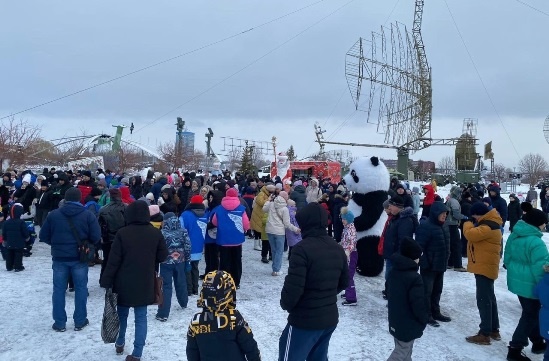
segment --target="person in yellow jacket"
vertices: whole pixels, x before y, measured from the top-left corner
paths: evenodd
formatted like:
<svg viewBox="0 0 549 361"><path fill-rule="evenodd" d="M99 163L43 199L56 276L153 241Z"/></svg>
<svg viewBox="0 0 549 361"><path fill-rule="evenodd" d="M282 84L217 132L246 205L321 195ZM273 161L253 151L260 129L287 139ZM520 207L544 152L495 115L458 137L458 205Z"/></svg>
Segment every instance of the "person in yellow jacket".
<svg viewBox="0 0 549 361"><path fill-rule="evenodd" d="M476 300L481 320L479 332L475 335L467 337L465 341L480 345L490 345L492 340L501 340L497 302L494 291L494 281L498 278L501 246L501 228L503 221L495 208L491 210L482 202L477 202L471 206L471 217L475 220L469 220L464 223L463 230L464 235L468 242L468 261L467 270L475 275L476 283Z"/></svg>
<svg viewBox="0 0 549 361"><path fill-rule="evenodd" d="M263 206L269 199L271 195L275 193L276 187L271 184L262 187L258 194L255 198L253 202L251 222L251 228L254 232L263 233L265 232L265 226L263 222L264 214L263 210ZM262 250L262 258L264 258L263 253L268 252L269 246L268 240L264 241L262 236L262 241L260 245L259 240L254 243L254 250Z"/></svg>

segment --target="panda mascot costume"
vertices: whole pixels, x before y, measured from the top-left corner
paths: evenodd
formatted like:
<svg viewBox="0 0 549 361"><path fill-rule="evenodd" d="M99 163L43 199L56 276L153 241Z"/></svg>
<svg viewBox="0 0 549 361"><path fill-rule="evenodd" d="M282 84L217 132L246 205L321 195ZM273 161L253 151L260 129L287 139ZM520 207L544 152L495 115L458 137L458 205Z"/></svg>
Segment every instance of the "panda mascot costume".
<svg viewBox="0 0 549 361"><path fill-rule="evenodd" d="M352 198L349 202L348 208L355 216L354 223L357 233L357 251L358 255L357 270L358 274L369 277L376 277L383 271L384 263L383 257L378 254L378 246L387 217L382 205L388 198L388 192L390 180L390 175L385 165L376 157L370 158L359 158L350 165L350 173L344 177L344 181L349 191L353 192Z"/></svg>

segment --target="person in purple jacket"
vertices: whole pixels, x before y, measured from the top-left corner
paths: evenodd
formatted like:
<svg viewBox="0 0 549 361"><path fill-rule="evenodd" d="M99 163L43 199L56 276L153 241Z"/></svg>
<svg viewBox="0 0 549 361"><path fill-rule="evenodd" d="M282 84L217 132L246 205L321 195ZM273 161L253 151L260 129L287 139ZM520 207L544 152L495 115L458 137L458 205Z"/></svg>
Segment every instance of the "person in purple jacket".
<svg viewBox="0 0 549 361"><path fill-rule="evenodd" d="M290 229L286 229L286 240L289 248L288 255L288 260L291 255L292 247L294 246L302 240L301 233L299 232L294 232ZM297 207L295 201L288 199L287 202L287 207L289 211L290 223L296 227L299 227L296 220Z"/></svg>

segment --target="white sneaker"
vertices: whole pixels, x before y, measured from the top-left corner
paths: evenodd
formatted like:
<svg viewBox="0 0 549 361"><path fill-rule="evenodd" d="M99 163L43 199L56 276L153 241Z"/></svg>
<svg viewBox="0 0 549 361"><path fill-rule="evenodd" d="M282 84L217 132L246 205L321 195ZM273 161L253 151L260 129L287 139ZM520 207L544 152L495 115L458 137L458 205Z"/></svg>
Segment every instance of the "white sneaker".
<svg viewBox="0 0 549 361"><path fill-rule="evenodd" d="M272 272L272 276L278 276L282 275L282 272L278 271L280 272Z"/></svg>

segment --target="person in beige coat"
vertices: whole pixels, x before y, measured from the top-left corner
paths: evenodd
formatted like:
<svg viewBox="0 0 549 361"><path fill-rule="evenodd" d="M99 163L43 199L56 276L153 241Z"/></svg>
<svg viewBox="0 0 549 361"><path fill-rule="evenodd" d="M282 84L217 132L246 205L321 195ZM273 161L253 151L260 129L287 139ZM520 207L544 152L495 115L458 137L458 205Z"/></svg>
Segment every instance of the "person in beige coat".
<svg viewBox="0 0 549 361"><path fill-rule="evenodd" d="M306 190L306 200L308 204L311 203L318 203L319 201L322 197L322 191L319 187L319 183L317 179L313 178L312 178L309 185Z"/></svg>
<svg viewBox="0 0 549 361"><path fill-rule="evenodd" d="M299 228L291 224L290 220L289 211L287 207L287 203L288 195L285 191L281 191L278 196L272 195L263 207L263 211L268 214L265 232L266 230L268 237L273 259L272 268L272 275L275 276L281 275L281 270L284 247L285 235L286 228L296 233L300 232Z"/></svg>

